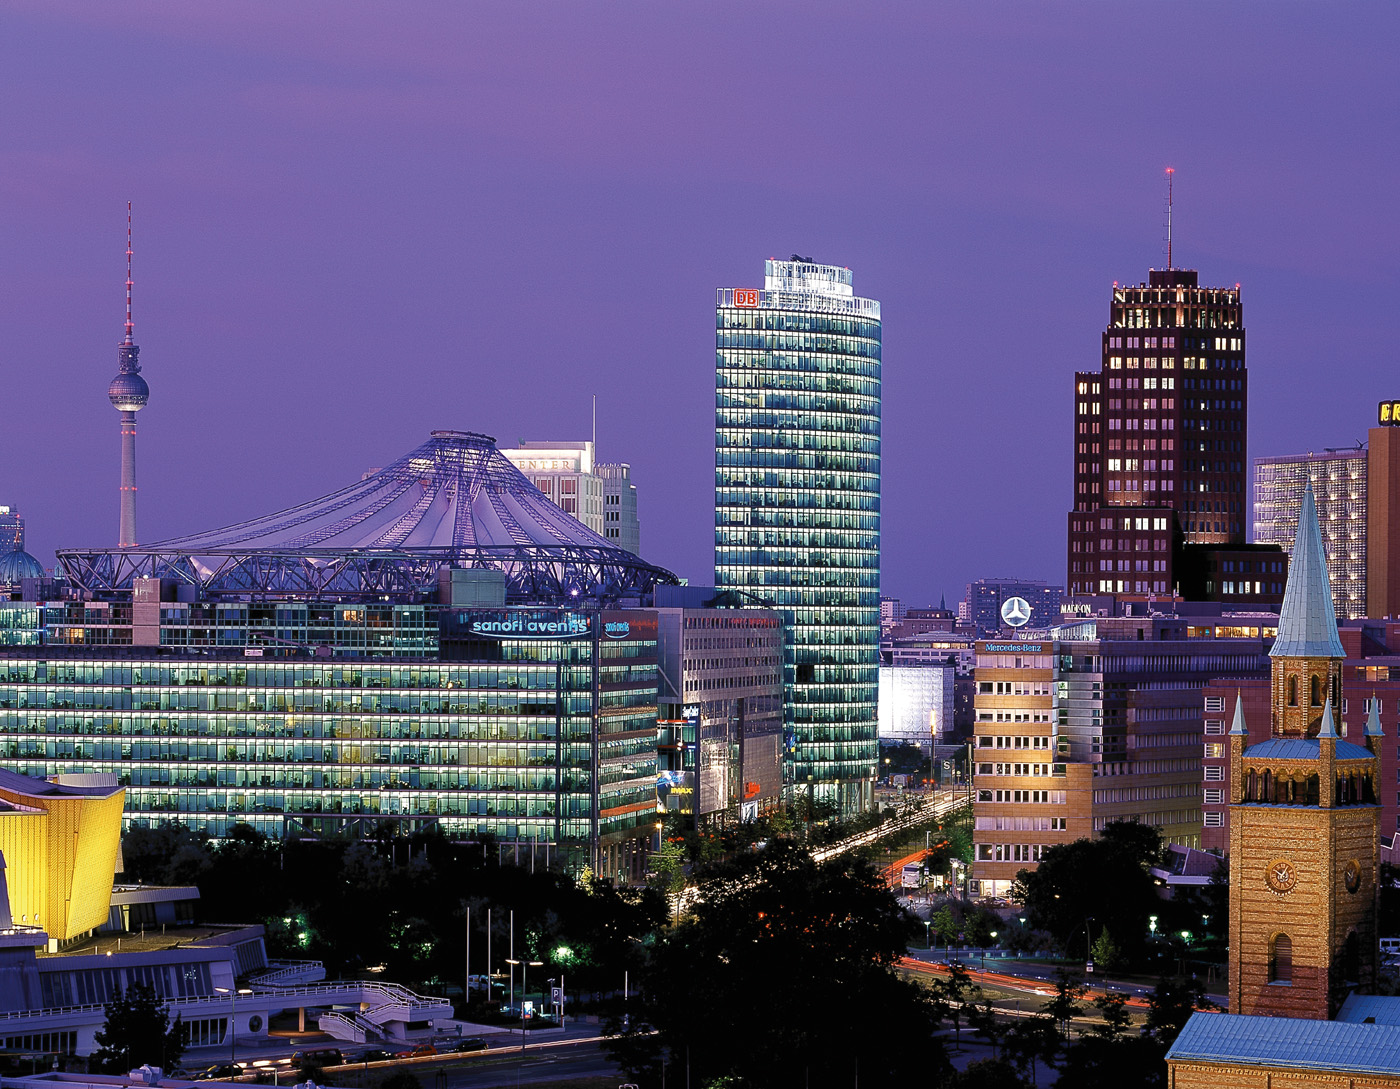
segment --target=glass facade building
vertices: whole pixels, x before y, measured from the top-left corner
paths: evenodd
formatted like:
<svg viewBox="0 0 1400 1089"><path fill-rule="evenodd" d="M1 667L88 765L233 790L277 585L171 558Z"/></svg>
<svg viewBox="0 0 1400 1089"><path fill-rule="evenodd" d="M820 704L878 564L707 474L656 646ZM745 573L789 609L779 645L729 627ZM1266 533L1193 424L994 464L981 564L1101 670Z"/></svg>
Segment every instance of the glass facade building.
<svg viewBox="0 0 1400 1089"><path fill-rule="evenodd" d="M1254 542L1279 545L1292 556L1305 485L1312 483L1337 619L1353 619L1367 615L1367 580L1368 452L1363 448L1254 459Z"/></svg>
<svg viewBox="0 0 1400 1089"><path fill-rule="evenodd" d="M559 847L574 862L610 875L636 872L656 811L658 657L655 613L648 610L466 609L435 605L162 604L161 646L132 646L122 603L65 602L52 606L0 603L0 642L23 643L37 628L43 646L0 645L0 751L9 769L39 778L64 773L114 773L126 791L126 821L177 819L219 835L243 821L273 836L334 834L385 820L437 827L453 838L482 838ZM266 626L252 625L250 614L265 612Z"/></svg>
<svg viewBox="0 0 1400 1089"><path fill-rule="evenodd" d="M881 385L881 304L854 295L851 269L800 261L766 261L764 288L724 288L718 290L716 318L716 586L745 593L751 604L780 609L785 615L784 712L792 787L848 812L871 805L878 750L877 725L879 598Z"/></svg>

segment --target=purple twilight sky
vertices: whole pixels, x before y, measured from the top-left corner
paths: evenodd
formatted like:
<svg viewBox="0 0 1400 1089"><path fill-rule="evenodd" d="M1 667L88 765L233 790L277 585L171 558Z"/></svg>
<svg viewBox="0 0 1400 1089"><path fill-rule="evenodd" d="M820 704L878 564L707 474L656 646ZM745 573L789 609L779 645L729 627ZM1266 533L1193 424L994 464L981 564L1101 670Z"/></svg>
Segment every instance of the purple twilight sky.
<svg viewBox="0 0 1400 1089"><path fill-rule="evenodd" d="M1400 8L1388 4L626 3L120 3L12 0L0 15L0 141L6 405L0 430L0 496L28 518L30 550L50 565L55 547L113 544L117 531L118 417L105 398L121 333L125 201L136 206L136 331L152 399L139 418L139 537L144 541L231 523L337 488L447 426L514 439L586 437L595 392L601 456L631 462L641 498L643 554L698 583L712 579L714 288L761 285L762 259L797 252L854 268L857 292L884 302L884 590L914 603L960 596L967 579L998 574L1063 580L1073 370L1096 366L1113 280L1137 282L1163 263L1163 167L1176 167L1176 257L1210 284L1243 284L1252 387L1250 455L1348 445L1364 437L1378 398L1400 396L1397 256L1400 246Z"/></svg>

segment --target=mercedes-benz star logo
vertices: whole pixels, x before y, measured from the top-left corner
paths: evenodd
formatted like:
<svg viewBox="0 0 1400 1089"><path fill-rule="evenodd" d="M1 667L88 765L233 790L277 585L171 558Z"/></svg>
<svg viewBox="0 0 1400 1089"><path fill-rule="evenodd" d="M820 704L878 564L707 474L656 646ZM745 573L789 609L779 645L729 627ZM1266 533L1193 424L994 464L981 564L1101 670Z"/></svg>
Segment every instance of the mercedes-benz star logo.
<svg viewBox="0 0 1400 1089"><path fill-rule="evenodd" d="M1031 616L1031 607L1025 599L1018 596L1007 599L1003 604L1001 610L1001 617L1004 623L1011 627L1020 627L1028 623Z"/></svg>

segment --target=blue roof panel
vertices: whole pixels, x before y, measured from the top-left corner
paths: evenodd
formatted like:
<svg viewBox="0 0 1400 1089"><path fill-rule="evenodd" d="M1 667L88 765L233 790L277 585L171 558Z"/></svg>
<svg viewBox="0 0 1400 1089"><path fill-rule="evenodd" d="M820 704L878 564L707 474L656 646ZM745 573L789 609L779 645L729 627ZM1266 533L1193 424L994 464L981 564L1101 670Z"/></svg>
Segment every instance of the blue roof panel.
<svg viewBox="0 0 1400 1089"><path fill-rule="evenodd" d="M1166 1056L1169 1062L1188 1060L1332 1071L1340 1073L1400 1075L1400 1026L1291 1018L1198 1012L1194 1013Z"/></svg>
<svg viewBox="0 0 1400 1089"><path fill-rule="evenodd" d="M1274 738L1244 749L1244 757L1276 760L1318 760L1320 752L1320 742L1315 738ZM1371 759L1373 754L1357 744L1339 738L1335 743L1335 760Z"/></svg>
<svg viewBox="0 0 1400 1089"><path fill-rule="evenodd" d="M1345 1001L1334 1019L1341 1022L1362 1023L1367 1018L1372 1018L1375 1024L1400 1026L1400 997L1351 994Z"/></svg>

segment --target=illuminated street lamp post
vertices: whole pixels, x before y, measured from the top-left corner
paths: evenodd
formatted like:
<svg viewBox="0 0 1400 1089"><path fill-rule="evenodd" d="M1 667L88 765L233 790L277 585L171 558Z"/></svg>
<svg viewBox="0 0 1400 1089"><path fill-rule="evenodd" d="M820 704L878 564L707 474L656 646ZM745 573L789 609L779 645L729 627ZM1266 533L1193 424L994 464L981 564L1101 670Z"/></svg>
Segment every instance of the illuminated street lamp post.
<svg viewBox="0 0 1400 1089"><path fill-rule="evenodd" d="M214 987L215 992L230 995L231 1007L229 1022L229 1032L231 1048L231 1064L236 1065L236 999L239 994L248 995L253 993L249 988L236 988Z"/></svg>
<svg viewBox="0 0 1400 1089"><path fill-rule="evenodd" d="M522 1043L521 1050L523 1055L526 1048L526 1012L525 1007L527 990L526 981L526 974L528 966L543 966L543 961L526 961L508 958L507 963L513 966L520 965L522 969L521 1014L521 1021Z"/></svg>

